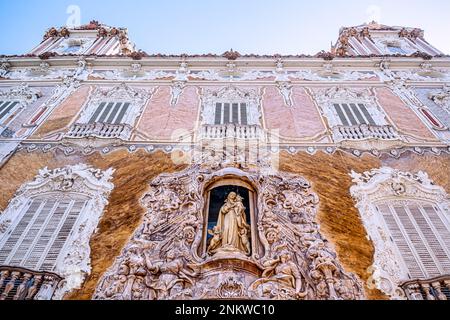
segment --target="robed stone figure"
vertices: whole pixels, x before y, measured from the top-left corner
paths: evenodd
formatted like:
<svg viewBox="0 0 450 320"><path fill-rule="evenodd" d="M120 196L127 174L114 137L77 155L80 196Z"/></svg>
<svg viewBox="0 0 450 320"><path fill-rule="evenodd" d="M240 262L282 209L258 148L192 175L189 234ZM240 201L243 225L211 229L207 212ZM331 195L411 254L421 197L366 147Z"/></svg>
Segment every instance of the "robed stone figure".
<svg viewBox="0 0 450 320"><path fill-rule="evenodd" d="M251 249L249 238L250 227L246 220L245 207L242 202L243 198L238 195L234 192L231 192L227 197L225 203L221 208L219 212L217 225L211 230L209 232L213 237L210 242L208 249L208 253L212 255L218 252L229 252L242 253L246 255L250 255Z"/></svg>

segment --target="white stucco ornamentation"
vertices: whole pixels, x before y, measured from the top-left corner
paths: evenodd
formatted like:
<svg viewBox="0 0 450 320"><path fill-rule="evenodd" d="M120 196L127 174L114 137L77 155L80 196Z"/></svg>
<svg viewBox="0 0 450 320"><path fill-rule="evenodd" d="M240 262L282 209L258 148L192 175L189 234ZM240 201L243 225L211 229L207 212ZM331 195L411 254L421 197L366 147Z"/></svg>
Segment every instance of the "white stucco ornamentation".
<svg viewBox="0 0 450 320"><path fill-rule="evenodd" d="M443 89L435 90L429 93L429 98L435 103L439 106L443 108L446 112L450 113L450 86L445 86Z"/></svg>
<svg viewBox="0 0 450 320"><path fill-rule="evenodd" d="M392 203L404 206L413 205L418 202L428 203L440 208L440 212L449 213L449 198L443 188L435 185L425 172L415 174L404 172L387 167L384 167L360 174L352 171L351 175L354 184L349 191L354 199L369 237L372 241L375 247L373 271L373 278L377 288L394 299L406 299L405 295L399 286L410 278L407 267L403 259L404 252L400 252L395 244L384 219L377 206Z"/></svg>
<svg viewBox="0 0 450 320"><path fill-rule="evenodd" d="M172 106L176 106L178 102L179 98L183 92L183 91L186 86L186 82L184 81L174 81L171 87L171 96L170 105Z"/></svg>
<svg viewBox="0 0 450 320"><path fill-rule="evenodd" d="M247 103L247 125L260 125L260 119L261 115L260 108L261 94L255 90L244 90L234 86L227 86L217 91L208 89L204 89L202 96L202 124L214 124L214 120L215 103Z"/></svg>
<svg viewBox="0 0 450 320"><path fill-rule="evenodd" d="M45 168L40 171L33 181L22 186L7 208L0 216L0 225L6 226L5 236L15 228L31 198L50 199L57 201L64 199L87 199L86 203L76 220L64 246L62 247L55 264L53 270L37 270L42 271L54 272L63 278L54 292L45 298L62 299L65 294L80 287L86 277L91 272L90 259L90 250L89 241L91 236L95 231L104 208L108 202L107 198L114 186L110 181L114 172L111 168L105 171L95 169L84 164L79 164L51 170ZM3 241L0 232L0 243ZM15 268L24 266L11 266Z"/></svg>
<svg viewBox="0 0 450 320"><path fill-rule="evenodd" d="M0 91L0 99L10 101L19 101L23 108L24 107L29 104L33 103L43 95L39 90L29 87L27 83L23 83L18 86L5 90Z"/></svg>
<svg viewBox="0 0 450 320"><path fill-rule="evenodd" d="M144 89L133 88L124 83L123 83L113 88L104 88L98 87L93 91L87 104L81 113L79 119L73 125L67 136L69 138L82 138L87 136L100 137L113 136L111 135L103 135L102 130L93 128L89 127L96 125L87 123L101 103L117 103L119 102L131 104L120 123L121 124L117 124L119 132L118 137L123 140L127 140L129 137L136 120L142 112L147 102L153 93L153 90L149 91ZM111 129L111 124L106 124L106 129L109 133Z"/></svg>
<svg viewBox="0 0 450 320"><path fill-rule="evenodd" d="M386 115L380 106L374 93L369 89L355 89L339 86L330 88L320 89L316 91L312 91L312 94L322 110L323 115L327 118L330 127L332 131L334 141L345 147L356 148L366 150L376 149L380 150L392 148L401 145L402 139L394 126L388 122ZM344 113L351 112L353 117L357 120L358 124L344 124L335 105L349 105L354 104L354 108L360 109L360 112L365 113L359 108L364 108L373 120L373 122L367 119L362 123L356 115L354 110L349 109ZM349 117L348 113L345 117Z"/></svg>

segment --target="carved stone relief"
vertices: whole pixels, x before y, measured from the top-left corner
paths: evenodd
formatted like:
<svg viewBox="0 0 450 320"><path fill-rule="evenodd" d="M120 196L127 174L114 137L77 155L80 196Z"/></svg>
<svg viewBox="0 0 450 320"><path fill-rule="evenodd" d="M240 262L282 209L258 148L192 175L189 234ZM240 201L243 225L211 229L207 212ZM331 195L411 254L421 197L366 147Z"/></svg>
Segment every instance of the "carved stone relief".
<svg viewBox="0 0 450 320"><path fill-rule="evenodd" d="M310 184L304 178L282 173L274 172L263 174L252 169L242 170L232 167L220 168L213 172L209 166L194 165L182 172L175 174L163 174L151 182L149 190L140 201L147 211L141 225L115 262L99 282L93 299L216 299L229 298L252 299L360 299L364 297L362 286L354 275L346 273L340 265L333 249L321 235L315 217L319 200L316 194L312 192ZM204 192L211 183L226 178L241 179L254 186L257 191L257 216L250 228L257 240L250 256L232 250L218 254L208 254L206 248L201 249L204 238L205 218L203 213L208 200L204 198Z"/></svg>

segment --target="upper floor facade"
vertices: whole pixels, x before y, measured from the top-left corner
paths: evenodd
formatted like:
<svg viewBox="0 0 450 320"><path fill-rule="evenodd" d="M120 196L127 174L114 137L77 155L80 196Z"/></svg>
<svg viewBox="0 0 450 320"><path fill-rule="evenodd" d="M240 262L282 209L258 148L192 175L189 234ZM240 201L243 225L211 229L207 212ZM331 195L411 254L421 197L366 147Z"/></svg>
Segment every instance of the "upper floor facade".
<svg viewBox="0 0 450 320"><path fill-rule="evenodd" d="M407 149L417 152L449 152L450 132L450 58L428 43L421 29L385 26L373 23L341 30L338 41L329 52L321 52L314 56L266 56L242 55L232 50L220 55L173 56L151 55L137 50L128 37L126 29L109 27L94 21L87 25L74 29L52 28L46 32L43 41L28 54L21 56L2 56L0 70L0 132L3 143L0 153L3 160L20 145L29 148L59 148L67 152L108 152L117 147L171 150L180 147L186 150L204 143L248 143L252 141L291 152L323 150L330 153L339 148L358 156L366 152L378 155L386 152L394 157Z"/></svg>

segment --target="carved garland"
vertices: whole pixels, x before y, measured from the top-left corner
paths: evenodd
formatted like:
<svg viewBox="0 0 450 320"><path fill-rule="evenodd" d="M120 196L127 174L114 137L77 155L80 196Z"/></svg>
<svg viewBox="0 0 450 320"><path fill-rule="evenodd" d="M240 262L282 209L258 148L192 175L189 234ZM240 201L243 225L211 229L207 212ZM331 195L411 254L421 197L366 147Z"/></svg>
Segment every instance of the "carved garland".
<svg viewBox="0 0 450 320"><path fill-rule="evenodd" d="M127 300L156 299L213 299L230 298L253 299L359 299L364 297L362 286L354 275L345 273L339 263L335 252L320 234L318 225L314 222L319 199L305 179L283 173L262 174L253 170L244 171L234 168L225 168L215 172L197 165L176 174L163 174L153 181L148 192L141 198L141 203L147 210L141 225L115 262L99 282L94 299L123 299ZM199 250L203 239L204 218L202 213L206 202L202 194L211 182L230 177L247 181L257 189L257 212L252 231L257 239L251 258L230 253L230 256L209 256Z"/></svg>
<svg viewBox="0 0 450 320"><path fill-rule="evenodd" d="M351 175L354 183L350 191L355 200L366 229L375 246L375 252L373 270L373 278L378 289L395 299L404 299L405 295L398 285L408 279L408 270L402 262L402 255L388 236L390 233L374 204L393 200L416 201L425 201L430 202L439 207L444 212L449 212L450 204L448 196L442 187L434 185L426 173L420 172L413 174L385 167L360 174L352 171Z"/></svg>
<svg viewBox="0 0 450 320"><path fill-rule="evenodd" d="M114 185L110 182L114 169L103 171L89 167L83 164L72 166L51 170L45 168L40 171L33 181L22 186L7 208L0 216L0 224L5 235L14 224L14 221L20 218L18 215L28 203L30 198L41 197L59 199L64 196L81 195L89 199L73 228L73 231L62 250L56 263L55 269L51 271L56 273L63 278L54 294L53 299L62 299L67 292L80 287L85 277L91 270L89 240L96 227L105 207L108 202L107 198ZM51 298L50 294L47 299Z"/></svg>

